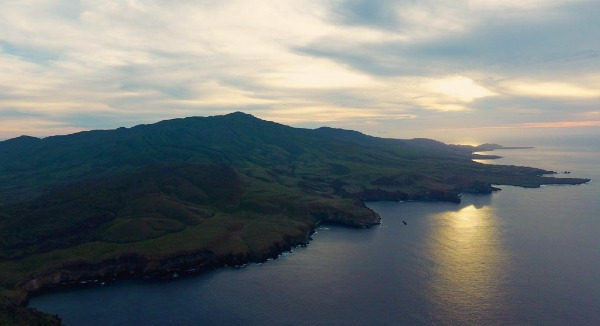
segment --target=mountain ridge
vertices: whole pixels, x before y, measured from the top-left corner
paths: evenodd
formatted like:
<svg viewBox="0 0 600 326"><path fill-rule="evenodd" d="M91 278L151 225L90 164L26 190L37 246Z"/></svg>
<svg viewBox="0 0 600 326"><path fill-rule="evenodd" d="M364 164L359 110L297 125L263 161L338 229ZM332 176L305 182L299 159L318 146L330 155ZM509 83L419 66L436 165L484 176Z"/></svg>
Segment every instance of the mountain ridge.
<svg viewBox="0 0 600 326"><path fill-rule="evenodd" d="M328 143L336 150L343 147L362 145L377 146L399 146L404 148L404 154L408 155L423 148L419 143L424 140L401 140L373 137L358 132L324 127L315 130L290 127L272 122L262 120L240 111L223 116L181 118L111 130L96 130L80 132L68 135L53 136L40 139L24 136L0 142L0 171L8 172L15 180L6 180L6 176L0 176L0 204L26 198L28 194L40 194L43 189L36 189L57 182L104 175L111 172L123 172L159 162L214 162L239 165L254 160L256 164L277 163L288 164L290 160L306 151L306 146L312 146L315 142ZM454 148L432 140L427 141L438 143L437 150L456 155L469 156L468 150ZM6 185L14 186L9 191L14 198L6 199ZM15 196L14 187L26 189L23 193ZM26 180L35 175L28 188ZM262 130L267 132L252 134ZM51 174L58 177L50 179ZM117 164L120 169L113 169Z"/></svg>

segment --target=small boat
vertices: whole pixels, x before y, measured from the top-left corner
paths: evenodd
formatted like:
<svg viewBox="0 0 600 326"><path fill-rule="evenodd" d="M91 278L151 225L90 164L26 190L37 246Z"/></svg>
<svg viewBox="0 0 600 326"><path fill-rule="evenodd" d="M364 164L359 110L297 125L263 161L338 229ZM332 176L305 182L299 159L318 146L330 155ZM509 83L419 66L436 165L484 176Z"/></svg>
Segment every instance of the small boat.
<svg viewBox="0 0 600 326"><path fill-rule="evenodd" d="M403 220L402 223L405 225L407 225L407 222Z"/></svg>

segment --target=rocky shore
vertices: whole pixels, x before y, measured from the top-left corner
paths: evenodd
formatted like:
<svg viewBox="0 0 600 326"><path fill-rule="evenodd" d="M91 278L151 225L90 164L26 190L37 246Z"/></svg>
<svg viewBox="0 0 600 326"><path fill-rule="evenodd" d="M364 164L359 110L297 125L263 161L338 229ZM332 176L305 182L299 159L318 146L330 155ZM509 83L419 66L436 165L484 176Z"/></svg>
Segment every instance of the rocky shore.
<svg viewBox="0 0 600 326"><path fill-rule="evenodd" d="M264 262L270 259L277 259L281 253L292 250L294 247L307 245L316 227L313 227L301 236L296 237L290 236L283 237L280 242L274 243L266 250L261 252L250 252L234 254L219 255L207 250L203 250L195 252L179 252L157 257L149 257L137 254L125 255L95 263L83 261L71 262L37 273L27 280L16 285L14 291L14 300L5 299L0 308L11 317L10 323L26 325L32 324L49 325L60 325L60 320L58 316L43 313L31 308L26 307L29 295L50 291L63 287L84 287L95 286L123 279L143 279L158 280L167 279L204 272L226 266L242 266L249 263L257 263Z"/></svg>
<svg viewBox="0 0 600 326"><path fill-rule="evenodd" d="M237 254L218 255L208 250L204 250L196 252L180 252L158 257L148 257L136 254L126 255L111 259L104 260L98 263L80 262L70 262L59 267L35 274L32 278L17 285L16 288L31 294L57 287L92 284L98 284L102 282L109 282L121 279L167 279L177 275L187 275L206 271L225 266L240 266L250 263L264 262L271 258L276 258L283 252L288 251L297 246L307 245L314 230L313 228L302 237L284 237L280 243L274 243L265 252L255 253L250 252Z"/></svg>
<svg viewBox="0 0 600 326"><path fill-rule="evenodd" d="M345 217L342 212L335 209L323 209L310 212L310 216L314 217L315 222L298 236L286 235L260 252L252 252L217 254L209 250L203 250L187 252L175 252L167 255L151 257L134 253L96 262L80 261L72 261L37 273L15 286L11 293L14 294L10 300L6 298L0 308L11 317L11 323L26 325L31 324L38 324L38 320L44 325L60 325L60 320L58 316L48 314L40 312L35 309L26 307L29 296L66 287L82 287L97 286L118 280L131 279L165 280L182 276L200 273L227 266L243 266L250 263L261 263L271 259L276 259L283 253L299 246L307 246L317 226L321 223L347 225L345 226L366 228L380 223L380 218L378 214L368 209L371 214L362 214L363 216L355 216Z"/></svg>

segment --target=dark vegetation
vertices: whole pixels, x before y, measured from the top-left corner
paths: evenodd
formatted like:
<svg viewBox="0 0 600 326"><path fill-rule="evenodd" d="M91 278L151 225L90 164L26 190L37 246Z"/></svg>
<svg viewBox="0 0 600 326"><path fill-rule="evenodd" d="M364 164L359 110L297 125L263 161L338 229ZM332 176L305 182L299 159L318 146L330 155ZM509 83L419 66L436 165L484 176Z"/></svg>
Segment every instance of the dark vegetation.
<svg viewBox="0 0 600 326"><path fill-rule="evenodd" d="M85 132L42 139L24 136L0 142L0 287L1 291L0 324L48 324L59 322L56 318L24 307L28 293L49 285L93 279L106 280L124 276L168 275L174 271L183 272L265 260L293 246L306 243L317 222L328 222L364 227L379 223L379 217L362 203L369 200L441 200L458 202L462 192L490 193L493 183L537 188L542 184L579 184L589 180L543 176L552 172L533 168L480 164L472 161L474 151L496 149L498 145L486 144L484 148L448 145L428 139L398 140L372 137L353 131L329 128L299 129L261 120L242 112L223 116L178 119L114 130Z"/></svg>

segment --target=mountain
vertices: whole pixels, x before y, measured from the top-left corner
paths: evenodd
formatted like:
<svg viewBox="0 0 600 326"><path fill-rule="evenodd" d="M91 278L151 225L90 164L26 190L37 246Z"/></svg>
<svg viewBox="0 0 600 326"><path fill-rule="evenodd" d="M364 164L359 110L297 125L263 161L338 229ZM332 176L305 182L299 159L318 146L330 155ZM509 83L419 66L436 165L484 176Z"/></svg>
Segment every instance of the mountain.
<svg viewBox="0 0 600 326"><path fill-rule="evenodd" d="M80 180L131 172L146 166L182 163L206 163L225 164L240 168L266 168L301 169L319 162L329 164L356 159L360 162L379 165L425 156L440 156L444 154L463 156L469 154L432 140L417 139L404 141L371 137L354 131L326 128L311 130L294 128L258 119L250 115L238 112L229 115L204 118L190 118L169 120L150 125L142 125L127 129L83 132L66 136L58 136L41 139L25 136L0 143L0 205L34 197L57 186Z"/></svg>
<svg viewBox="0 0 600 326"><path fill-rule="evenodd" d="M492 151L500 149L529 149L534 148L529 146L525 147L521 146L505 146L493 143L484 143L486 144L481 144L477 146L467 145L449 145L459 151L465 151L470 153L477 152L483 152ZM497 158L501 158L499 156L491 155L479 155L488 158L493 159Z"/></svg>
<svg viewBox="0 0 600 326"><path fill-rule="evenodd" d="M552 172L534 168L481 164L473 161L475 148L448 145L429 139L398 140L373 137L354 131L330 128L300 129L262 120L247 114L237 112L223 116L183 118L113 130L98 130L41 139L25 136L0 142L0 323L48 317L22 307L28 293L50 285L87 280L108 280L118 277L167 276L173 273L193 272L219 266L266 260L296 245L306 244L317 223L326 222L365 227L379 223L379 216L363 204L370 200L441 200L458 202L462 192L490 193L496 184L537 187L543 184L580 184L589 180L544 176Z"/></svg>

